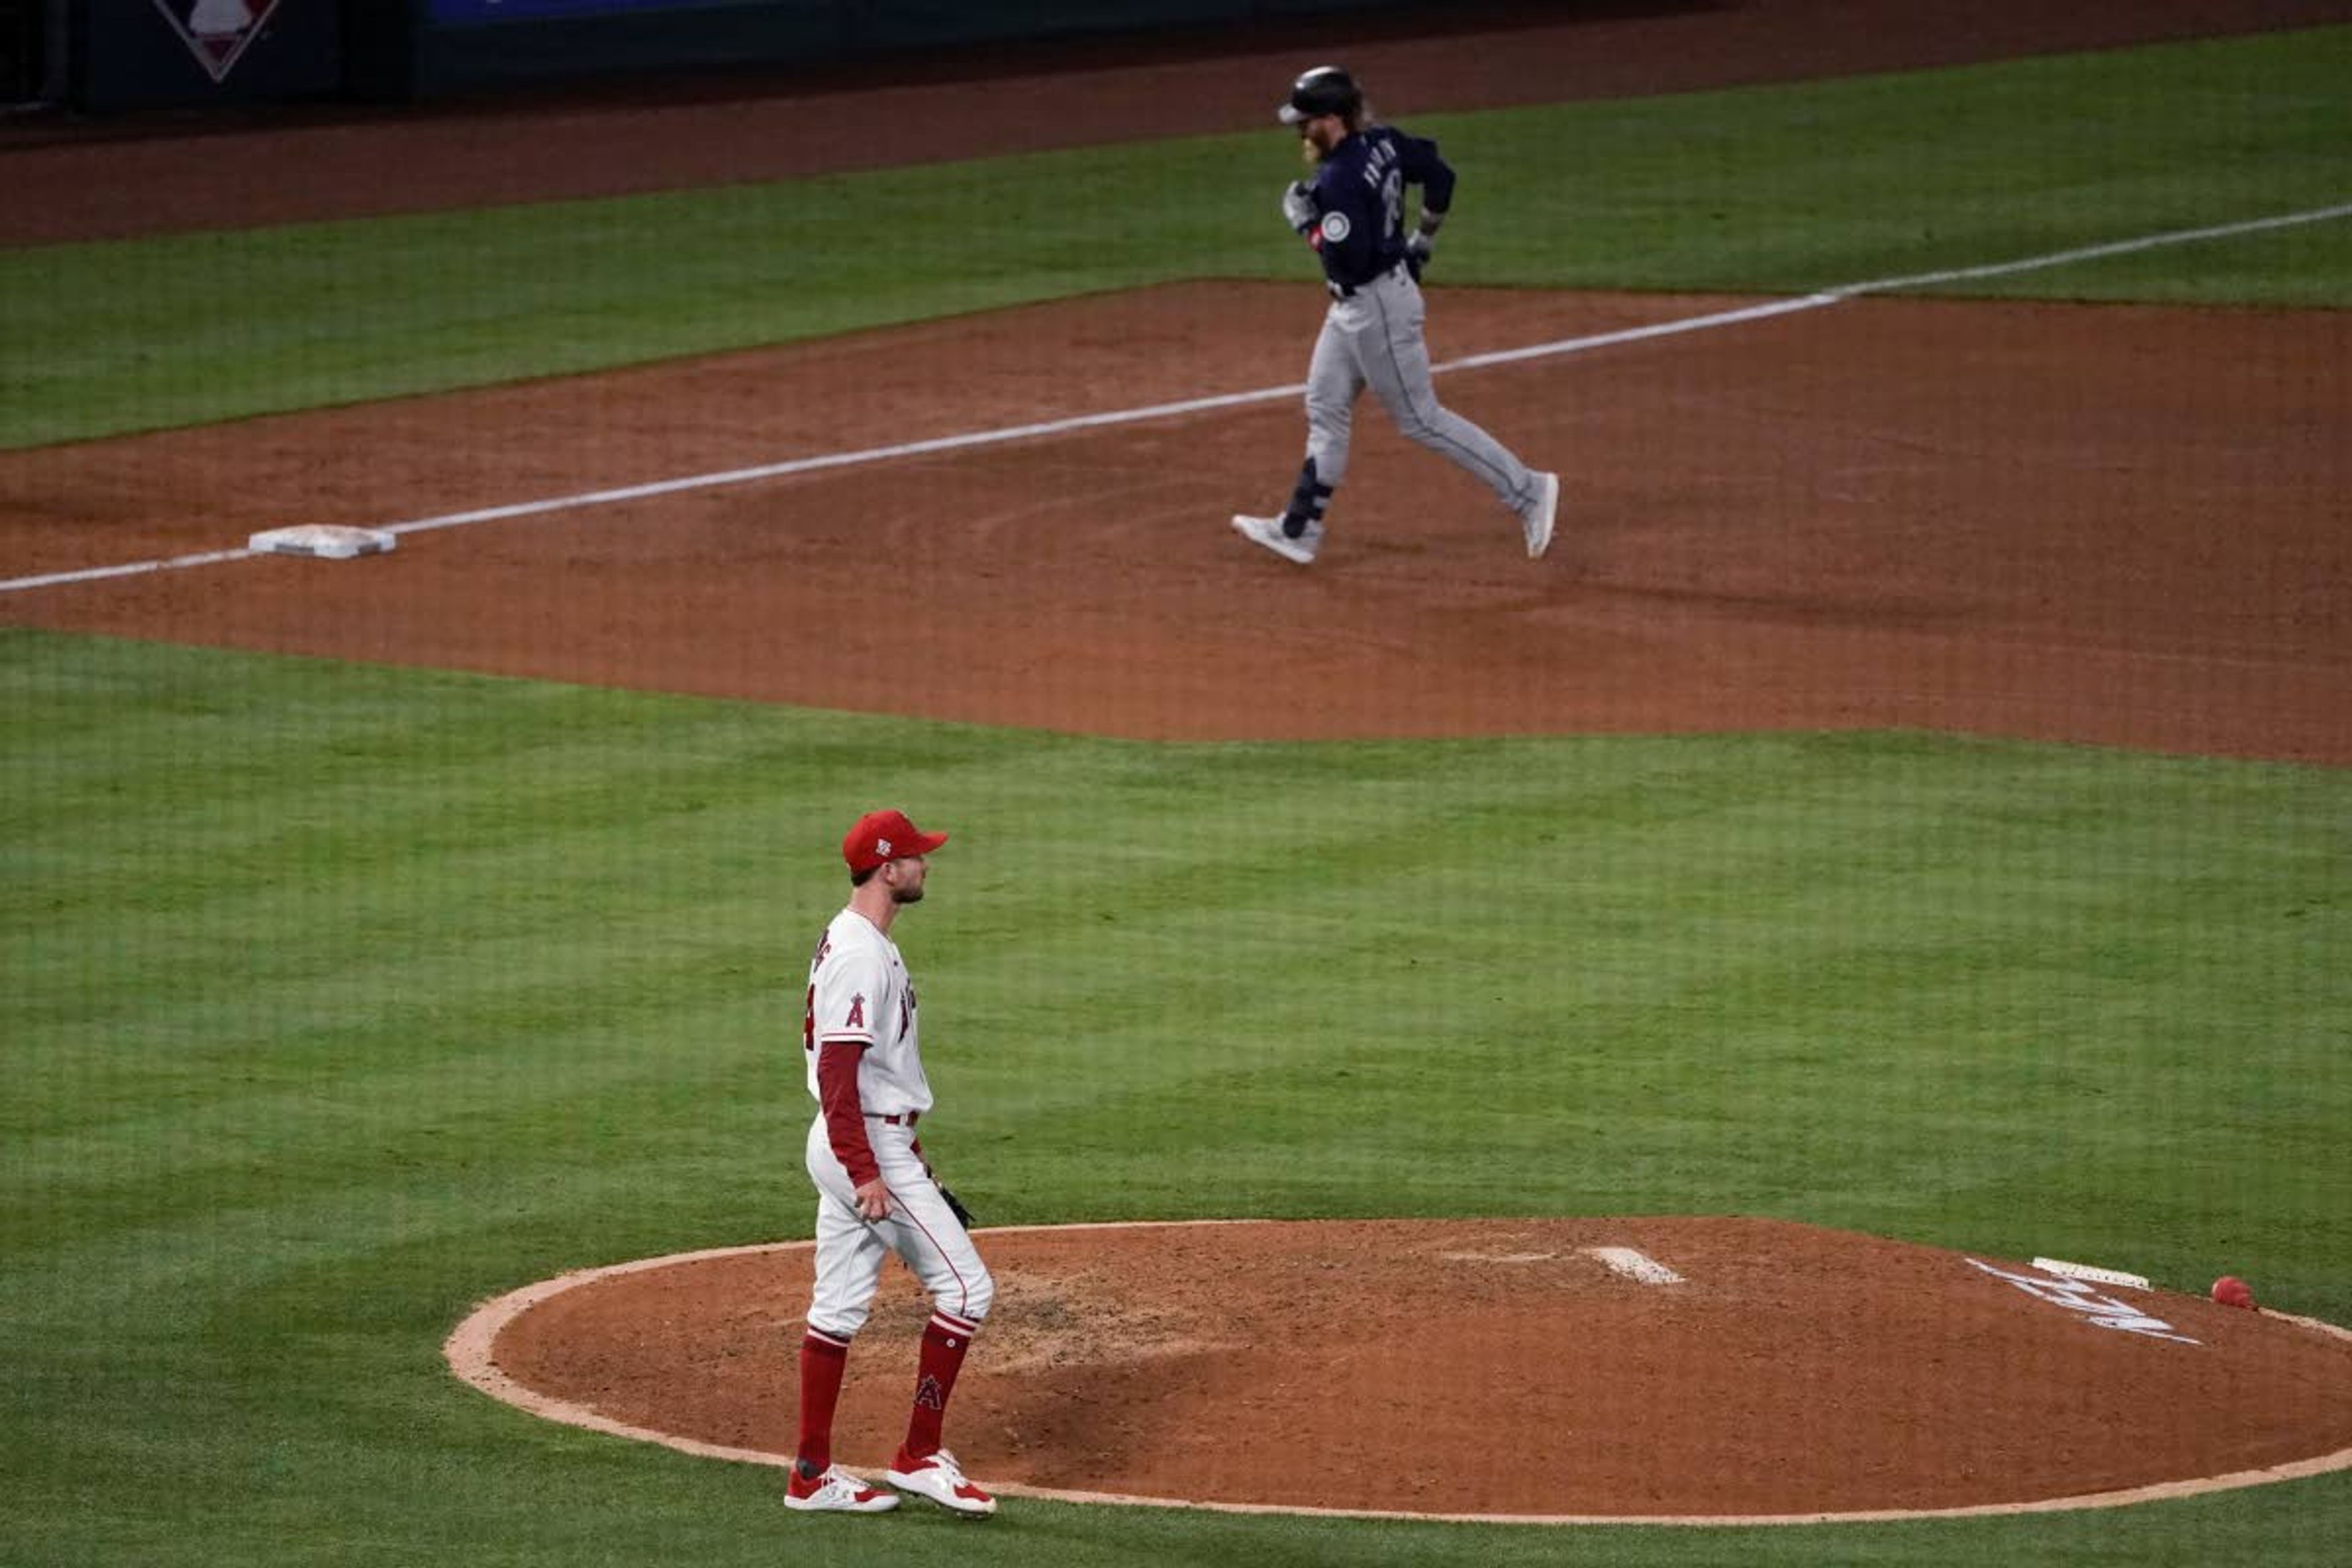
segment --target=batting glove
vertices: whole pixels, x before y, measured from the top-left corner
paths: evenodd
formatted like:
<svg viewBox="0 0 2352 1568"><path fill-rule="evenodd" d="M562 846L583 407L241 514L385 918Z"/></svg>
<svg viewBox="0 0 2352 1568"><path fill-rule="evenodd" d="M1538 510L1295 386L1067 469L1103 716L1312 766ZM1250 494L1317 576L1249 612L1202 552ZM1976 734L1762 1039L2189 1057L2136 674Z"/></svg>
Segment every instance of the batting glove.
<svg viewBox="0 0 2352 1568"><path fill-rule="evenodd" d="M1286 189L1282 200L1283 216L1294 231L1303 234L1315 225L1319 216L1311 189L1302 182L1293 182Z"/></svg>
<svg viewBox="0 0 2352 1568"><path fill-rule="evenodd" d="M1433 255L1433 241L1428 234L1417 233L1407 239L1404 249L1404 259L1411 277L1418 282Z"/></svg>

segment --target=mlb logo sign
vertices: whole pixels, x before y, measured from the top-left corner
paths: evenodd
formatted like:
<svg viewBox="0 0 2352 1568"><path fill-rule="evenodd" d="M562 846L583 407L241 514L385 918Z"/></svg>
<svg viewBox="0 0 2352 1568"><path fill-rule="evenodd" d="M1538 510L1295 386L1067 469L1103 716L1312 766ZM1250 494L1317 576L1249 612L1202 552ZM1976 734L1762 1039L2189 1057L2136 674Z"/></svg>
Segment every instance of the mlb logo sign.
<svg viewBox="0 0 2352 1568"><path fill-rule="evenodd" d="M260 32L281 0L153 0L158 10L174 28L215 82L222 82Z"/></svg>

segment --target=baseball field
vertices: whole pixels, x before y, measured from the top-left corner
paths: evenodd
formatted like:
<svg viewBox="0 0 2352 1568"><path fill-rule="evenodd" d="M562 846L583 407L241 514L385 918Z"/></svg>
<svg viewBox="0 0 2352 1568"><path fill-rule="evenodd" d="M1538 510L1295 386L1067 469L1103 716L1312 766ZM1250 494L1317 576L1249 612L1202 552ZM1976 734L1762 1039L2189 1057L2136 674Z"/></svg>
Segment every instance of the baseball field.
<svg viewBox="0 0 2352 1568"><path fill-rule="evenodd" d="M1442 395L1565 479L1559 543L1533 563L1482 492L1361 411L1357 474L1308 572L1235 542L1225 514L1278 503L1298 462L1298 382L1324 300L1274 207L1297 152L1269 121L1297 47L896 83L811 100L709 95L68 138L0 135L0 170L28 193L0 238L0 1563L950 1563L2336 1564L2352 1550L2352 1476L2341 1469L2116 1508L1769 1527L1445 1522L1008 1500L993 1521L787 1517L776 1472L543 1420L461 1382L444 1345L481 1303L572 1270L808 1237L799 1019L808 944L841 900L840 832L879 804L953 833L898 936L923 989L931 1157L989 1227L1270 1219L1323 1237L1314 1268L1188 1239L1182 1323L1142 1330L1132 1300L1058 1320L1020 1295L1035 1232L1003 1236L1004 1353L1096 1355L1074 1376L960 1394L948 1434L971 1471L1090 1490L1084 1447L1038 1452L1098 1399L1183 1410L1185 1454L1282 1446L1283 1500L1394 1512L1659 1512L1599 1489L1622 1436L1591 1410L1663 1427L1634 1287L1553 1331L1602 1387L1430 1432L1426 1455L1366 1461L1372 1392L1445 1375L1442 1333L1509 1292L1393 1315L1409 1235L1680 1236L1844 1237L1846 1276L1759 1282L1789 1330L1867 1292L1911 1337L1841 1347L1854 1388L1940 1354L1937 1328L2048 1310L1997 1279L1926 1280L1916 1257L2085 1260L2147 1277L2133 1303L2245 1370L2179 1384L2187 1347L2063 1321L2006 1367L2021 1389L2079 1391L2078 1424L1984 1434L1989 1386L1874 1412L1847 1468L1958 1500L1979 1442L2062 1498L2242 1427L2274 1465L2352 1448L2352 1351L2284 1389L2263 1357L2352 1313L2352 5L2261 4L1984 9L1982 47L1856 6L1550 8L1349 51L1384 113L1441 142L1464 181L1427 287ZM1299 1401L1203 1405L1204 1363L1163 1350L1222 1321L1267 1342L1389 1347ZM1705 1456L1741 1498L1841 1430L1764 1345L1736 1364L1780 1399ZM739 1269L742 1447L791 1415L789 1298ZM397 550L345 563L249 554L250 531L301 521L397 529ZM900 1399L905 1335L858 1347L851 1403ZM604 1341L676 1352L686 1306ZM2252 1284L2262 1322L2203 1300L2221 1274ZM1741 27L1791 24L1768 69ZM1097 1431L1106 1479L1146 1464ZM982 110L1016 92L1039 141ZM931 151L893 141L920 103Z"/></svg>

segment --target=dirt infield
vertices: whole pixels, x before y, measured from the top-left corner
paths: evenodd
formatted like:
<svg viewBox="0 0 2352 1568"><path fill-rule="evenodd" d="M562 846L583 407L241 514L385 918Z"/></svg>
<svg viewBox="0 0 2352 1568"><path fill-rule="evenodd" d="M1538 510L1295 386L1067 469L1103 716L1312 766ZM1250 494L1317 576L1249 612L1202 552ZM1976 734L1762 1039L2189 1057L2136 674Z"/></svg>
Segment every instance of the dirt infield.
<svg viewBox="0 0 2352 1568"><path fill-rule="evenodd" d="M1866 300L1441 380L1447 400L1567 477L1559 542L1542 563L1524 560L1514 521L1466 476L1408 446L1370 409L1324 558L1303 573L1236 540L1226 514L1277 505L1296 468L1303 423L1292 399L408 536L395 554L352 564L267 559L0 595L0 617L44 626L1146 738L1204 739L1903 726L2337 763L2352 761L2352 574L2343 570L2344 428L2352 428L2352 314ZM635 371L0 456L0 577L240 545L251 530L292 521L383 522L1278 385L1311 342L1322 296L1308 288L1202 282ZM1709 313L1737 300L1447 290L1432 308L1441 359ZM881 571L906 580L919 635L887 649L861 641L832 612Z"/></svg>
<svg viewBox="0 0 2352 1568"><path fill-rule="evenodd" d="M0 594L0 623L1159 740L1908 726L2200 753L2352 763L2352 570L2346 569L2352 314L1940 303L1874 299L1442 378L1447 400L1566 479L1559 544L1537 564L1484 490L1366 416L1324 559L1301 573L1235 540L1226 514L1280 502L1303 436L1294 397L424 531L362 563L247 560ZM2352 1346L2182 1296L2133 1297L2196 1345L2092 1321L1946 1252L1755 1221L1573 1221L1151 1232L993 1234L1003 1305L959 1396L956 1434L975 1475L1034 1489L1276 1505L1518 1516L1769 1515L2008 1506L2283 1466L2352 1445ZM1278 386L1303 376L1320 291L1209 280L639 370L0 455L0 581L237 547L254 529L316 521L374 525ZM1044 67L1017 79L614 102L237 131L199 168L162 141L61 139L0 151L17 192L0 244L712 183L887 161L919 89L925 136L963 113L962 152L1253 124L1298 58L1270 43L1262 55ZM2346 5L2151 0L2138 6L1973 6L1968 37L1902 29L1922 8L1780 0L1762 5L1607 5L1581 20L1474 19L1435 41L1378 40L1355 58L1398 110L1769 79L2327 19ZM787 1247L583 1282L516 1318L494 1346L505 1373L616 1421L771 1457L787 1446L803 1258ZM1440 360L1708 315L1748 300L1475 291L1433 284L1433 347ZM919 1310L896 1296L860 1350L841 1429L875 1436L844 1458L870 1465L903 1410L901 1345ZM881 577L903 583L919 636L869 643L835 613ZM1683 1289L1627 1283L1578 1249L1633 1244L1685 1270ZM448 155L508 121L499 159ZM1328 1442L1349 1458L1307 1473L1297 1461ZM1134 121L1142 88L1169 111Z"/></svg>
<svg viewBox="0 0 2352 1568"><path fill-rule="evenodd" d="M2110 1504L2352 1464L2352 1340L2177 1293L2077 1284L2032 1267L1784 1223L1696 1218L1319 1223L1314 1222L983 1232L999 1301L958 1390L950 1436L971 1474L1021 1492L1291 1509L1528 1519L1737 1521ZM795 1354L810 1283L805 1244L676 1259L570 1281L492 1308L452 1339L452 1364L493 1392L548 1414L773 1463L791 1456ZM915 1345L930 1308L908 1276L898 1270L857 1345L836 1428L841 1462L878 1472L905 1425ZM1626 1247L1677 1279L1648 1284L1594 1254Z"/></svg>

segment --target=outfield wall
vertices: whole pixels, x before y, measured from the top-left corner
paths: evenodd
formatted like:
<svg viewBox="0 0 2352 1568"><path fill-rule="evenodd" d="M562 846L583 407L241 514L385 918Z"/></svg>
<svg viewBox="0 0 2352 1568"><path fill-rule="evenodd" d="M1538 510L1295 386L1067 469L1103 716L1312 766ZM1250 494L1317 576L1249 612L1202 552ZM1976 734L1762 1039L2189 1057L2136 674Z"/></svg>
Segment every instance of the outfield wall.
<svg viewBox="0 0 2352 1568"><path fill-rule="evenodd" d="M94 112L339 98L398 101L604 78L640 79L698 69L827 67L897 54L1180 27L1214 27L1329 13L1440 8L1427 0L66 0L62 36L48 43L64 56L68 95L76 107Z"/></svg>

